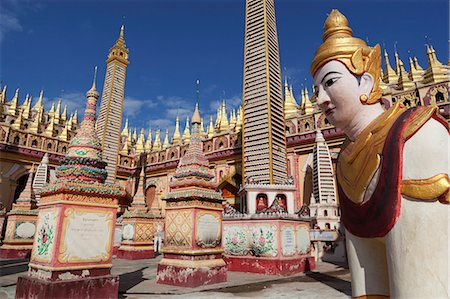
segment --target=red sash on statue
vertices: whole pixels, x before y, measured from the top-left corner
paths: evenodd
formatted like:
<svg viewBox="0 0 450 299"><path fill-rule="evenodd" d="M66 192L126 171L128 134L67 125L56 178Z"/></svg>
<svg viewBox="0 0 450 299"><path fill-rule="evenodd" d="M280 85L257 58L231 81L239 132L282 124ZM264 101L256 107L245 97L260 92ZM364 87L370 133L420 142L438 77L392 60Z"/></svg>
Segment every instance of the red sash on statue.
<svg viewBox="0 0 450 299"><path fill-rule="evenodd" d="M406 140L403 133L410 123L417 108L412 108L407 110L399 116L387 134L380 163L381 167L378 183L370 199L361 204L355 203L346 196L339 183L339 177L337 177L339 198L341 211L341 218L346 229L355 236L369 238L385 236L392 228L399 217L401 204L402 160L404 144Z"/></svg>

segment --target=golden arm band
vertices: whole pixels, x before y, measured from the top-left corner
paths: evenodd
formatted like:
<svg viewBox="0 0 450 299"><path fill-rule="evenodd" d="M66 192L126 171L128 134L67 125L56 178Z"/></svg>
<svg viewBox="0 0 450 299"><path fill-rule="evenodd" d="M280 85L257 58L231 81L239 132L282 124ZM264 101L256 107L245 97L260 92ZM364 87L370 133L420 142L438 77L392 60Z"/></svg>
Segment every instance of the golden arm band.
<svg viewBox="0 0 450 299"><path fill-rule="evenodd" d="M446 197L443 201L447 203L449 202L448 192L450 187L450 182L448 174L439 174L428 179L410 180L404 180L402 183L401 193L406 196L423 200L433 200L438 198L447 193Z"/></svg>

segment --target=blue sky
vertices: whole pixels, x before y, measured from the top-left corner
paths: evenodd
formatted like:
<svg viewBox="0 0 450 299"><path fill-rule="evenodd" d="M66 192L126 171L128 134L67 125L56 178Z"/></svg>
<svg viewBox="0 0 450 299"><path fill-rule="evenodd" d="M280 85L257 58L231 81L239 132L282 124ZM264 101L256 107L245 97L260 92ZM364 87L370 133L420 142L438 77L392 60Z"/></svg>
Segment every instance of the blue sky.
<svg viewBox="0 0 450 299"><path fill-rule="evenodd" d="M39 1L1 0L0 5L0 80L8 86L7 98L12 98L16 87L20 87L20 101L24 100L26 93L30 93L35 101L43 87L47 108L60 97L69 107L69 113L78 108L81 115L84 109L85 93L90 88L94 65L99 67L97 85L100 93L103 85L106 59L109 49L117 39L122 20L125 15L125 39L130 52L125 91L125 116L130 117L130 127L158 128L173 130L176 115L180 114L182 131L185 117L192 114L196 97L196 80L200 79L200 111L205 120L214 114L221 99L225 99L228 107L237 108L241 101L243 62L243 48L245 0L223 0L109 1ZM441 62L447 63L449 50L449 8L447 0L414 1L410 0L375 1L275 0L282 71L293 85L297 102L302 85L311 87L312 81L309 71L310 62L321 41L323 24L330 10L335 7L346 15L355 36L368 40L370 46L378 43L389 51L391 64L394 60L394 44L408 69L408 55L417 56L422 67L426 67L425 43L432 43Z"/></svg>

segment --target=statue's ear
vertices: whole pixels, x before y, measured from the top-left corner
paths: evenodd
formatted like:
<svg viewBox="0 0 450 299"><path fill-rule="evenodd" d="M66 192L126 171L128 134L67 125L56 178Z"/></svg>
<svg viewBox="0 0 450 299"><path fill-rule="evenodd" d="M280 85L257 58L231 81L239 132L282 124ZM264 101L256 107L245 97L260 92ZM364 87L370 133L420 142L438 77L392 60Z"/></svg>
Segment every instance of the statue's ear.
<svg viewBox="0 0 450 299"><path fill-rule="evenodd" d="M360 94L364 94L368 96L370 95L374 86L374 79L372 75L370 73L366 72L361 76L360 85L359 83Z"/></svg>

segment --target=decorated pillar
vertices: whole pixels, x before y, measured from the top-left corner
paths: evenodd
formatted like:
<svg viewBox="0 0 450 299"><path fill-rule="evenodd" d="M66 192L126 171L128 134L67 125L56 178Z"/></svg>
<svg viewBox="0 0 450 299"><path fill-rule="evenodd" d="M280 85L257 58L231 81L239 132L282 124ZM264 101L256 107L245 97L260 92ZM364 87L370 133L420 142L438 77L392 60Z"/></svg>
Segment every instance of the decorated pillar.
<svg viewBox="0 0 450 299"><path fill-rule="evenodd" d="M158 221L162 221L161 217L157 217L148 211L145 203L144 186L144 182L145 176L144 167L142 167L138 189L134 197L130 208L124 213L122 223L122 237L121 244L118 251L117 257L124 259L137 259L154 258L155 254L153 245L153 241Z"/></svg>
<svg viewBox="0 0 450 299"><path fill-rule="evenodd" d="M157 283L188 287L194 287L226 281L227 277L226 266L222 256L223 248L221 243L222 219L222 204L223 200L219 192L215 192L214 176L210 170L208 161L203 153L200 132L201 119L198 110L198 103L192 118L193 132L188 149L185 156L181 158L176 171L170 184L170 192L163 199L166 203L165 228L165 237L163 251L163 258L158 265L157 274Z"/></svg>
<svg viewBox="0 0 450 299"><path fill-rule="evenodd" d="M3 244L0 248L0 258L22 258L29 257L32 249L34 236L36 228L36 224L38 212L36 208L34 193L32 189L32 178L34 171L34 165L29 172L29 176L24 189L17 200L12 206L12 210L7 213L6 230Z"/></svg>
<svg viewBox="0 0 450 299"><path fill-rule="evenodd" d="M61 164L56 170L56 182L42 187L37 225L28 274L18 278L15 298L118 298L118 277L111 275L113 234L119 197L125 196L124 190L118 185L105 183L107 175L106 164L101 158L101 145L95 133L95 123L96 103L99 95L94 84L87 94L87 104L82 124L75 137L71 140L66 157L61 160Z"/></svg>

